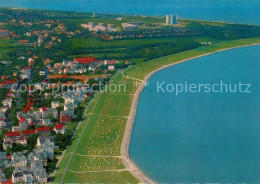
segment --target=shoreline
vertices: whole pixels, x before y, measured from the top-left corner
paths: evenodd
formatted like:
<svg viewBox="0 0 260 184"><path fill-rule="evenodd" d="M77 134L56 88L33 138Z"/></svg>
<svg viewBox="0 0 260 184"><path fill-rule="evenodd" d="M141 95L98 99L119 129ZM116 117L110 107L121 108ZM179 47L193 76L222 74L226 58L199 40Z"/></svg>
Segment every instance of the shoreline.
<svg viewBox="0 0 260 184"><path fill-rule="evenodd" d="M145 86L143 85L139 85L139 86L136 91L135 91L130 110L128 119L126 125L122 143L121 146L121 154L123 162L127 170L142 183L147 183L152 184L157 183L154 181L143 173L138 167L131 159L129 156L129 147L130 145L133 128L135 122L135 118L139 101L140 95L142 92ZM185 62L202 57L216 53L236 48L251 46L256 45L260 45L260 43L254 43L252 44L251 44L236 46L222 49L207 53L196 56L166 65L164 65L154 70L153 70L144 76L143 80L144 84L146 84L152 75L166 68Z"/></svg>
<svg viewBox="0 0 260 184"><path fill-rule="evenodd" d="M84 13L91 14L95 12L97 13L102 13L107 15L124 16L138 16L143 17L143 16L147 17L158 18L165 18L164 16L160 15L152 15L134 14L118 14L103 12L96 12L97 11L89 12L73 10L57 10L45 8L38 8L22 7L4 6L0 8L2 8L6 9L21 10L26 10L24 11L30 10L47 11L55 11L62 12L79 13ZM203 19L197 19L185 18L179 17L180 20L188 20L192 21L207 22L220 23L227 24L231 24L246 25L259 26L259 24L255 23L245 23L233 22L219 21Z"/></svg>

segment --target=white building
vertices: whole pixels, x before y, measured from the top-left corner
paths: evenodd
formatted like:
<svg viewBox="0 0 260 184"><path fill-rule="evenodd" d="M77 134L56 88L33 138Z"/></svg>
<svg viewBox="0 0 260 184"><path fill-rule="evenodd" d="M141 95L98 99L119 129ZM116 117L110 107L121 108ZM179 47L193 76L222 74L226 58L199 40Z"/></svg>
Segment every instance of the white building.
<svg viewBox="0 0 260 184"><path fill-rule="evenodd" d="M58 101L52 101L51 104L52 109L55 109L59 107L60 106L60 102Z"/></svg>
<svg viewBox="0 0 260 184"><path fill-rule="evenodd" d="M42 125L46 126L53 125L53 124L50 119L42 119Z"/></svg>
<svg viewBox="0 0 260 184"><path fill-rule="evenodd" d="M9 98L2 101L2 103L3 105L8 107L9 108L13 107L12 106L12 98Z"/></svg>
<svg viewBox="0 0 260 184"><path fill-rule="evenodd" d="M115 66L113 65L108 65L108 70L110 71L114 71L115 70Z"/></svg>
<svg viewBox="0 0 260 184"><path fill-rule="evenodd" d="M166 25L169 25L170 23L170 19L169 15L166 15Z"/></svg>
<svg viewBox="0 0 260 184"><path fill-rule="evenodd" d="M166 25L169 25L178 24L178 15L174 15L170 14L171 15L166 15Z"/></svg>
<svg viewBox="0 0 260 184"><path fill-rule="evenodd" d="M122 23L122 25L123 29L127 30L132 29L138 29L138 25L127 23Z"/></svg>

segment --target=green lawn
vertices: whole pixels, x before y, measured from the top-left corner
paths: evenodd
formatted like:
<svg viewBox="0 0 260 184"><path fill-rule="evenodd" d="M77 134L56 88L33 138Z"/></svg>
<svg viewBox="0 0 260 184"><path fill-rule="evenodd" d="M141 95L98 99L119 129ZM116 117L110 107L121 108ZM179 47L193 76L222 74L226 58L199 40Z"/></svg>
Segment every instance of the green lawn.
<svg viewBox="0 0 260 184"><path fill-rule="evenodd" d="M119 58L126 57L126 54L124 53L120 53L120 52L118 53L108 53L92 54L81 54L73 55L69 55L68 58L74 59L76 57L94 57L98 59L101 58L116 58L121 57Z"/></svg>
<svg viewBox="0 0 260 184"><path fill-rule="evenodd" d="M118 40L108 40L110 41L93 38L77 39L72 39L70 43L71 45L72 43L72 48L78 47L83 48L95 48L99 49L110 48L123 48L130 47L134 45L142 46L149 45L157 43L170 43L168 42L174 43L183 42L181 41L188 40L207 41L215 42L219 40L203 37L198 37L200 38L193 37L195 38L156 38L138 39Z"/></svg>
<svg viewBox="0 0 260 184"><path fill-rule="evenodd" d="M94 113L101 115L120 116L128 116L128 113L130 109L129 106L131 105L132 97L133 96L121 94L115 93L104 93L99 100L99 102L96 107L94 111ZM122 90L120 90L122 93L123 89L123 87L121 87Z"/></svg>
<svg viewBox="0 0 260 184"><path fill-rule="evenodd" d="M112 94L114 93L118 94L119 93L126 95L133 95L137 88L138 87L136 83L138 82L139 85L140 81L135 81L137 80L130 79L123 77L122 72L120 72L120 73L110 85L111 87L111 91L109 86L108 88L108 93ZM118 88L118 90L114 92L114 86L117 86Z"/></svg>
<svg viewBox="0 0 260 184"><path fill-rule="evenodd" d="M112 172L108 171L106 172L93 172L83 173L79 173L67 172L69 173L65 176L64 181L67 183L98 183L117 184L134 183L138 183L138 180L131 175L130 172L125 171L119 172ZM60 172L57 176L57 178L61 178L61 174ZM57 179L58 180L54 179L56 180L52 183L59 183L59 180Z"/></svg>
<svg viewBox="0 0 260 184"><path fill-rule="evenodd" d="M62 161L56 175L55 182L59 183L61 179L63 171L67 164L70 168L66 172L63 182L66 183L138 183L138 180L130 174L130 172L118 170L119 171L104 171L107 169L120 169L124 168L121 159L113 157L109 158L105 157L97 158L89 157L80 156L76 154L87 155L95 155L120 156L120 148L124 133L125 125L126 127L127 118L121 116L128 116L133 96L128 94L133 94L137 88L133 84L134 80L123 77L120 72L110 83L119 84L123 83L132 85L127 90L126 94L119 93L113 94L110 92L106 92L96 95L87 112L87 117L82 123L71 146L68 149L65 156ZM226 48L255 43L260 43L260 38L255 39L245 39L219 43L211 46L207 46L192 50L176 54L171 55L135 65L124 70L124 74L128 76L140 79L153 70L167 64L175 63L181 60ZM68 162L69 154L75 148L75 144L79 137L82 132L82 136L77 147L70 163ZM88 121L87 127L83 133L83 129ZM90 115L92 111L96 114ZM76 172L84 172L82 173L74 173Z"/></svg>
<svg viewBox="0 0 260 184"><path fill-rule="evenodd" d="M8 39L0 39L0 48L4 48L15 47L17 46L17 43L15 41Z"/></svg>
<svg viewBox="0 0 260 184"><path fill-rule="evenodd" d="M77 172L91 171L96 170L96 171L103 170L109 170L120 169L124 169L125 167L121 159L120 158L108 157L103 157L85 156L81 156L74 154L76 155L72 158L71 163L68 169Z"/></svg>
<svg viewBox="0 0 260 184"><path fill-rule="evenodd" d="M4 54L8 52L13 50L18 46L16 42L12 40L6 39L0 39L0 59L4 59Z"/></svg>
<svg viewBox="0 0 260 184"><path fill-rule="evenodd" d="M90 121L86 130L82 136L82 138L79 143L78 148L76 151L76 153L84 155L98 155L119 156L120 154L120 147L122 139L122 135L124 131L126 123L126 118L114 117L103 116L93 115L90 120Z"/></svg>

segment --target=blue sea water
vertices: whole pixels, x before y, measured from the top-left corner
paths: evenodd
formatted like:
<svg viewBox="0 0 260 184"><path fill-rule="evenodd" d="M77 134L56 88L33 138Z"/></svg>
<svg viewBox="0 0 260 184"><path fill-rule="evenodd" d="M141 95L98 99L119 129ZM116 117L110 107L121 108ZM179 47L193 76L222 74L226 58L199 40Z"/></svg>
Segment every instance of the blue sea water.
<svg viewBox="0 0 260 184"><path fill-rule="evenodd" d="M208 182L221 183L260 183L260 87L260 46L251 46L249 47L237 48L199 58L167 68L153 75L149 81L149 86L145 88L141 94L131 140L130 149L130 157L145 174L155 181L162 183L193 183L197 182L202 183ZM223 93L182 93L177 96L176 93L164 93L160 90L157 94L157 81L161 84L164 80L166 84L185 84L185 82L199 84L213 84L222 82L228 84L237 84L240 82L244 84L251 84L250 93L225 93L225 87L223 87Z"/></svg>
<svg viewBox="0 0 260 184"><path fill-rule="evenodd" d="M169 13L178 14L182 18L196 19L240 23L255 24L260 25L260 0L112 0L114 1L108 0L0 0L0 7L12 7L35 8L40 9L63 10L71 11L92 12L100 12L118 14L148 15L155 16L164 16Z"/></svg>

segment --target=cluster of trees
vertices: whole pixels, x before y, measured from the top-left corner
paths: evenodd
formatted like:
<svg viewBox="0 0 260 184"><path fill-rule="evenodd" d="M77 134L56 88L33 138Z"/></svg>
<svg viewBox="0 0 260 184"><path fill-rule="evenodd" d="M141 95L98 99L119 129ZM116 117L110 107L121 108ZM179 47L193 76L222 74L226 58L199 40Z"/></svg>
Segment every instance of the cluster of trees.
<svg viewBox="0 0 260 184"><path fill-rule="evenodd" d="M98 43L100 42L100 46L90 47L78 46L69 42L64 52L66 52L66 55L76 55L97 54L95 57L98 59L111 59L124 60L134 58L144 58L148 60L180 52L199 47L200 43L196 41L186 38L181 39L180 41L176 41L170 40L167 42L159 40L155 38L147 39L152 41L142 42L138 44L123 44L123 39L121 44L116 44L111 41L111 45L106 44L110 41L96 41ZM122 63L121 66L116 66L119 68L124 68L127 66ZM105 46L102 45L103 42L106 43ZM95 39L99 38L92 38Z"/></svg>
<svg viewBox="0 0 260 184"><path fill-rule="evenodd" d="M176 53L181 52L199 47L200 45L200 43L196 41L190 40L184 40L181 42L175 43L169 42L163 43L151 44L147 46L135 46L127 48L126 52L127 54L126 58L146 58L145 61L146 61L160 57Z"/></svg>
<svg viewBox="0 0 260 184"><path fill-rule="evenodd" d="M7 95L9 90L4 88L0 88L0 106L2 107L3 106L2 101L3 100L4 100Z"/></svg>
<svg viewBox="0 0 260 184"><path fill-rule="evenodd" d="M45 166L44 166L48 174L52 173L52 171L53 173L56 167L56 163L57 165L58 160L55 155L52 159L48 159L47 161L47 165Z"/></svg>
<svg viewBox="0 0 260 184"><path fill-rule="evenodd" d="M40 75L39 73L39 69L35 69L33 72L33 74L31 78L32 83L41 82L46 78L45 75Z"/></svg>
<svg viewBox="0 0 260 184"><path fill-rule="evenodd" d="M0 151L4 151L3 146L3 140L5 136L8 131L5 129L0 129Z"/></svg>
<svg viewBox="0 0 260 184"><path fill-rule="evenodd" d="M18 126L19 124L17 117L17 111L16 100L18 99L13 99L12 103L11 112L11 118L12 126Z"/></svg>
<svg viewBox="0 0 260 184"><path fill-rule="evenodd" d="M76 107L74 111L75 113L75 117L76 115L75 121L81 121L83 117L84 113L84 109L86 108L82 105L78 105L77 109Z"/></svg>
<svg viewBox="0 0 260 184"><path fill-rule="evenodd" d="M28 95L27 91L21 91L20 94L20 98L17 100L19 100L18 104L19 102L19 107L18 107L20 111L22 111L28 103L27 101L28 97Z"/></svg>
<svg viewBox="0 0 260 184"><path fill-rule="evenodd" d="M56 83L60 82L63 83L67 83L69 81L74 81L76 83L81 81L79 79L67 78L56 78L54 79L50 79L50 81L48 82L52 83Z"/></svg>
<svg viewBox="0 0 260 184"><path fill-rule="evenodd" d="M235 24L231 24L215 25L205 24L205 25L195 22L194 22L190 24L190 26L199 31L200 31L202 36L208 37L221 40L230 40L248 38L259 37L260 33L260 28L259 26L249 25Z"/></svg>
<svg viewBox="0 0 260 184"><path fill-rule="evenodd" d="M14 168L15 167L8 167L10 168L6 168L5 167L4 172L6 179L11 179Z"/></svg>
<svg viewBox="0 0 260 184"><path fill-rule="evenodd" d="M55 145L58 146L59 146L60 151L62 151L66 149L66 148L70 143L72 136L73 138L73 134L72 132L68 130L65 134L59 134L61 133L56 134L54 138L55 138Z"/></svg>

